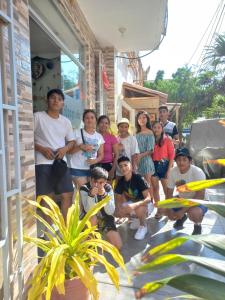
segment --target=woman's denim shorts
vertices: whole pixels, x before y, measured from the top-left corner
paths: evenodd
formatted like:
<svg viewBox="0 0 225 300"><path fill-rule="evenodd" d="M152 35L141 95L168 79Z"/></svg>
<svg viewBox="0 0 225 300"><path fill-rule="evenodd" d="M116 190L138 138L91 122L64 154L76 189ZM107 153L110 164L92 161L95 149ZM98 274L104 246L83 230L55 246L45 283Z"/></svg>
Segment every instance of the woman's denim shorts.
<svg viewBox="0 0 225 300"><path fill-rule="evenodd" d="M168 170L169 165L169 161L167 160L161 160L159 161L154 161L155 171L156 172L152 175L155 177L158 177L160 179L164 179L166 176L166 174Z"/></svg>
<svg viewBox="0 0 225 300"><path fill-rule="evenodd" d="M70 172L72 176L77 177L90 177L90 170L88 169L89 170L78 169L70 168Z"/></svg>

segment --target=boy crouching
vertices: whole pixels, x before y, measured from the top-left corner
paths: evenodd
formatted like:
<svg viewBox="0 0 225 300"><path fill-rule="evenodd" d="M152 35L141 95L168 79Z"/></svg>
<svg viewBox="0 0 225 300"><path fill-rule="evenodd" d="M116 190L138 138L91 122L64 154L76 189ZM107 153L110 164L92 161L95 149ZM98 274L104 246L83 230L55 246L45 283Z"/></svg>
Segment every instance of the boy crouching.
<svg viewBox="0 0 225 300"><path fill-rule="evenodd" d="M113 215L115 211L115 207L114 194L111 185L107 183L108 176L108 172L102 168L96 167L91 170L90 182L84 185L80 188L80 192L81 202L84 212L85 213L89 211L96 203L102 200L107 196L111 197L108 203L96 214L98 215L93 216L90 221L93 226L98 225L99 230L104 233L107 240L113 245L119 249L121 249L122 245L122 241L120 236L116 228Z"/></svg>

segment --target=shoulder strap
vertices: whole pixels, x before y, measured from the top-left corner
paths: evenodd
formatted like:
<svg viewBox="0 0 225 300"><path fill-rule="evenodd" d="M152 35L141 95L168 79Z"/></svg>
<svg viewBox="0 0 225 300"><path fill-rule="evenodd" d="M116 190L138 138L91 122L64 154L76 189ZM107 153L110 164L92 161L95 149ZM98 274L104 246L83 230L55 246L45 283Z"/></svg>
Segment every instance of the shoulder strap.
<svg viewBox="0 0 225 300"><path fill-rule="evenodd" d="M83 129L81 128L80 130L83 143L84 145L85 143L83 132Z"/></svg>

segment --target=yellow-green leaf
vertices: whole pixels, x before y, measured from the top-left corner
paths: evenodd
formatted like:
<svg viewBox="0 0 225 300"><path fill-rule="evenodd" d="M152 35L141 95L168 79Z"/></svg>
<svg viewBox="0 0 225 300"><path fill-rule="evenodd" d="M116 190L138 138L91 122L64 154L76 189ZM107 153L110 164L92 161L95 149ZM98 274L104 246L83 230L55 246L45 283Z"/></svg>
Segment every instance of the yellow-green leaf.
<svg viewBox="0 0 225 300"><path fill-rule="evenodd" d="M216 185L221 184L225 182L225 178L220 178L222 179L218 179L204 180L187 183L176 188L180 192L184 192L197 191L204 190L204 189L212 187Z"/></svg>

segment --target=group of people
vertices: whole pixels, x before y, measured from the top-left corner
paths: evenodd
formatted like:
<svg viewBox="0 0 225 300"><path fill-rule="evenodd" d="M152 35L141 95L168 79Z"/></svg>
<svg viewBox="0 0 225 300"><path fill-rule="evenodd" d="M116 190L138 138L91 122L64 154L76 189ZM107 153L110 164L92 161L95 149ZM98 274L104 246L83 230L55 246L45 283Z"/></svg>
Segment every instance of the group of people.
<svg viewBox="0 0 225 300"><path fill-rule="evenodd" d="M138 111L136 118L136 134L132 136L129 132L130 123L128 119L123 118L117 122L118 136L113 135L110 131L110 120L105 114L97 118L95 111L91 109L86 109L83 114L83 128L73 131L71 122L60 113L64 105L64 94L59 88L48 91L47 97L48 111L38 112L34 114L35 155L36 163L36 195L47 195L53 198L60 194L61 211L65 219L73 198L74 190L79 191L80 195L81 218L93 206L107 195L110 199L97 215L91 218L91 223L98 226L109 241L119 249L123 246L114 218L128 218L132 229L137 229L134 238L138 240L144 239L148 231L146 219L160 200L159 185L160 180L166 198L172 198L176 187L191 181L205 180L205 175L202 170L193 165L189 151L185 148L179 148L179 137L176 124L168 120L169 111L166 105L159 107L159 119L151 124L148 113L144 111ZM192 208L168 209L158 209L154 217L158 220L164 215L176 221L173 226L177 229L181 228L188 217L194 224L193 234L200 234L202 218L208 209L200 205ZM193 193L181 193L179 197L187 198L204 199L204 191Z"/></svg>

